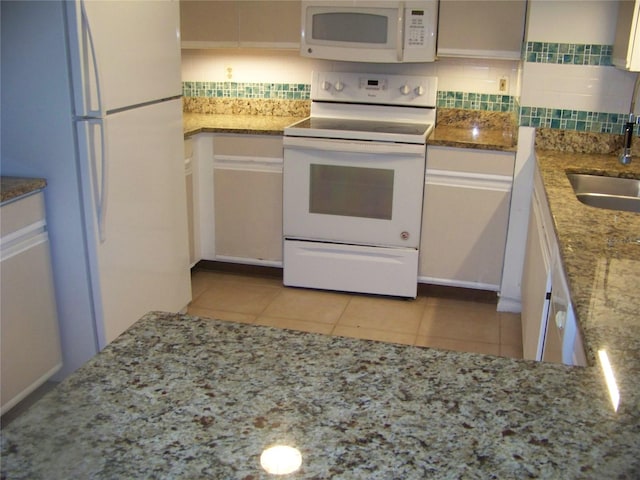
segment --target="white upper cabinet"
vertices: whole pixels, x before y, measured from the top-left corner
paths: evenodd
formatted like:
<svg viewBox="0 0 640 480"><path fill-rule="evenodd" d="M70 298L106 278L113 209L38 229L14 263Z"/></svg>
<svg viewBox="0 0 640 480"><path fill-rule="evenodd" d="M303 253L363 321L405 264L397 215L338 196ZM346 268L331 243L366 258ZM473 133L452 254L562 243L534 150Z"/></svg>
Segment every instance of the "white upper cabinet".
<svg viewBox="0 0 640 480"><path fill-rule="evenodd" d="M523 41L526 11L526 0L506 0L496 1L474 0L440 0L437 56L443 57L490 58L512 60L520 60Z"/></svg>
<svg viewBox="0 0 640 480"><path fill-rule="evenodd" d="M638 32L638 27L640 11L640 2L637 0L626 0L618 2L618 12L616 33L613 50L613 64L617 67L631 71L640 71L640 32Z"/></svg>
<svg viewBox="0 0 640 480"><path fill-rule="evenodd" d="M182 48L252 47L298 49L300 38L300 19L301 13L300 0L257 1L224 1L180 0Z"/></svg>

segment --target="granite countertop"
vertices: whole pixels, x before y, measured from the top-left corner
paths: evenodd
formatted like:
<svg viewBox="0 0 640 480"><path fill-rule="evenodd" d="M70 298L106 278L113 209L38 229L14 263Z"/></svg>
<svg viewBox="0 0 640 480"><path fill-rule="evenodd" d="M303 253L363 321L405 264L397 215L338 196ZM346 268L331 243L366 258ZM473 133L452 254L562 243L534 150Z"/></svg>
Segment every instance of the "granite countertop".
<svg viewBox="0 0 640 480"><path fill-rule="evenodd" d="M306 333L171 314L151 312L2 431L2 478L21 479L54 478L188 478L259 479L274 478L262 471L258 459L263 448L283 443L301 450L302 469L284 478L298 479L549 478L637 478L640 473L638 368L629 368L620 378L621 402L617 412L612 409L599 367L581 368Z"/></svg>
<svg viewBox="0 0 640 480"><path fill-rule="evenodd" d="M428 145L488 150L507 151L515 152L517 148L517 130L514 118L511 114L500 112L492 112L457 109L441 108L437 110L437 125L428 140Z"/></svg>
<svg viewBox="0 0 640 480"><path fill-rule="evenodd" d="M296 116L252 115L248 114L217 114L195 113L183 113L183 127L185 138L196 134L205 132L212 133L234 133L255 134L282 135L285 127L302 119L304 117Z"/></svg>
<svg viewBox="0 0 640 480"><path fill-rule="evenodd" d="M485 127L437 125L428 140L428 145L486 150L507 151L513 152L517 151L516 138L512 130L506 129L489 128Z"/></svg>
<svg viewBox="0 0 640 480"><path fill-rule="evenodd" d="M41 178L16 177L6 176L2 176L0 179L0 203L4 203L35 192L46 187L46 180Z"/></svg>
<svg viewBox="0 0 640 480"><path fill-rule="evenodd" d="M548 198L571 296L584 340L587 356L595 364L596 352L602 349L606 350L616 373L625 377L629 371L640 372L640 260L640 214L608 210L587 206L577 200L565 172L591 173L640 179L640 161L636 156L630 165L624 166L619 163L616 155L574 153L538 150L536 154Z"/></svg>
<svg viewBox="0 0 640 480"><path fill-rule="evenodd" d="M428 140L429 145L508 151L516 151L517 137L509 116L501 113L485 112L477 112L470 116L467 111L454 109L439 109L438 114L438 122ZM305 118L299 115L283 116L248 114L183 113L184 138L203 132L218 133L234 133L282 135L285 127Z"/></svg>

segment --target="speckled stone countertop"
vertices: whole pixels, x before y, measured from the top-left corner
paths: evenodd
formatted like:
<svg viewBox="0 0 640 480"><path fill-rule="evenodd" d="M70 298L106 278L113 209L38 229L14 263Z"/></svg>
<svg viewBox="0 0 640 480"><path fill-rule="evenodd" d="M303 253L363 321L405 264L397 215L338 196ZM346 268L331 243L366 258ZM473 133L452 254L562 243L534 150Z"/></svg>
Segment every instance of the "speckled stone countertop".
<svg viewBox="0 0 640 480"><path fill-rule="evenodd" d="M201 132L224 133L282 135L285 127L308 116L310 112L310 102L302 100L256 99L192 97L183 97L183 121L185 138Z"/></svg>
<svg viewBox="0 0 640 480"><path fill-rule="evenodd" d="M517 151L517 129L511 114L499 112L491 112L442 108L437 110L437 119L436 126L428 140L428 145L503 151Z"/></svg>
<svg viewBox="0 0 640 480"><path fill-rule="evenodd" d="M185 138L196 134L205 132L212 133L229 133L252 134L275 135L282 135L285 127L303 118L304 117L287 116L225 114L183 113L183 127Z"/></svg>
<svg viewBox="0 0 640 480"><path fill-rule="evenodd" d="M597 350L606 349L616 371L625 376L629 370L640 372L640 215L636 213L608 210L587 206L577 200L565 172L589 173L640 179L640 158L636 158L629 166L619 164L616 154L594 154L559 152L551 150L537 150L536 154L549 203L559 244L560 251L579 325L583 335L588 356L594 363Z"/></svg>
<svg viewBox="0 0 640 480"><path fill-rule="evenodd" d="M150 313L2 431L2 479L126 478L179 478L260 479L275 478L263 472L258 459L262 450L277 443L297 447L302 453L302 469L284 479L422 479L426 478L505 479L537 478L562 479L638 478L640 474L639 386L638 357L619 379L623 398L617 411L612 410L599 367L582 368L328 336L170 314Z"/></svg>
<svg viewBox="0 0 640 480"><path fill-rule="evenodd" d="M236 102L229 104L218 102L210 104L203 103L205 99L191 99L193 104L184 104L190 110L183 113L184 135L188 137L201 132L224 133L263 134L282 135L284 128L306 117L310 113L299 105L297 109L282 110L276 113L291 113L287 115L272 115L257 111L250 111L248 106ZM429 145L508 151L516 151L517 138L511 115L500 112L471 111L456 109L438 109L437 124L428 140ZM283 105L281 101L275 105ZM239 113L232 113L236 109Z"/></svg>
<svg viewBox="0 0 640 480"><path fill-rule="evenodd" d="M46 180L41 178L16 177L6 176L2 176L0 179L0 203L4 203L32 193L46 187Z"/></svg>

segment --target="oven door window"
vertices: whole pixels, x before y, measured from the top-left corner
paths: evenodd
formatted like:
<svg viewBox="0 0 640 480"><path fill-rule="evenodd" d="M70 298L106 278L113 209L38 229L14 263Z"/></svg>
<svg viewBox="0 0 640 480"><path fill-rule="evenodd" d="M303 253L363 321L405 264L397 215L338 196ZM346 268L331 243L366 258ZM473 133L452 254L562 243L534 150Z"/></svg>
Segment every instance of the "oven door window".
<svg viewBox="0 0 640 480"><path fill-rule="evenodd" d="M390 220L392 219L393 201L394 170L388 169L310 164L310 185L309 212L313 213Z"/></svg>

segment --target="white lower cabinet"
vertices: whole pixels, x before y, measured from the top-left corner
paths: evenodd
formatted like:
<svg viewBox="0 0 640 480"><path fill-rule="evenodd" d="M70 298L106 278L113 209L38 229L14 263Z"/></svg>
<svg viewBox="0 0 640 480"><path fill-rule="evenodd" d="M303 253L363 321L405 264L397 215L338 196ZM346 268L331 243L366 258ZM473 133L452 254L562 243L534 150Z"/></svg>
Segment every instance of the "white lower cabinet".
<svg viewBox="0 0 640 480"><path fill-rule="evenodd" d="M533 189L522 281L522 310L521 314L523 343L523 358L575 365L586 365L586 358L580 334L571 301L565 273L561 261L553 223L540 173L536 168L534 175Z"/></svg>
<svg viewBox="0 0 640 480"><path fill-rule="evenodd" d="M213 147L213 198L215 225L215 260L275 266L282 266L282 174L283 156L282 137L269 135L246 135L215 135Z"/></svg>
<svg viewBox="0 0 640 480"><path fill-rule="evenodd" d="M0 324L0 385L1 413L6 412L51 377L62 365L61 351L48 237L45 220L43 194L39 192L2 206L0 210L1 234L1 266L0 293L2 314Z"/></svg>
<svg viewBox="0 0 640 480"><path fill-rule="evenodd" d="M197 225L196 218L196 207L195 186L193 162L193 147L191 139L185 139L184 144L185 172L185 183L187 199L187 214L188 228L189 250L189 257L190 265L193 267L198 260L198 250L196 246L198 241L198 233L196 230Z"/></svg>
<svg viewBox="0 0 640 480"><path fill-rule="evenodd" d="M526 248L521 286L522 290L522 310L521 315L523 343L523 358L531 360L541 360L545 334L546 320L548 318L551 295L552 269L552 259L555 255L556 245L553 233L553 226L540 176L537 171L534 176L534 187L532 195L527 235Z"/></svg>
<svg viewBox="0 0 640 480"><path fill-rule="evenodd" d="M504 152L429 146L427 150L427 155L419 270L419 282L498 291L500 287L507 231L515 154Z"/></svg>

